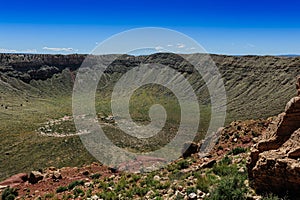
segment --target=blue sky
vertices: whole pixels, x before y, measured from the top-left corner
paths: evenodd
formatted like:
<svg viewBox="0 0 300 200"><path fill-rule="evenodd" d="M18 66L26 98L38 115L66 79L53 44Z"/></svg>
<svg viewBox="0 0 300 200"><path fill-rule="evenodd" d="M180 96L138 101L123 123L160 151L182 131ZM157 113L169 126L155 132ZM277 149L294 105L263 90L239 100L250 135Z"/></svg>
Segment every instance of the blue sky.
<svg viewBox="0 0 300 200"><path fill-rule="evenodd" d="M185 34L194 39L210 53L242 55L247 54L256 54L261 55L270 54L274 55L285 54L300 54L300 2L289 0L282 1L272 0L243 0L237 1L213 0L183 1L173 0L157 1L153 0L127 1L122 0L108 1L83 0L63 1L52 0L36 1L31 0L23 1L12 1L0 1L0 52L54 53L89 53L102 41L113 35L133 28L148 27L162 27L172 29Z"/></svg>

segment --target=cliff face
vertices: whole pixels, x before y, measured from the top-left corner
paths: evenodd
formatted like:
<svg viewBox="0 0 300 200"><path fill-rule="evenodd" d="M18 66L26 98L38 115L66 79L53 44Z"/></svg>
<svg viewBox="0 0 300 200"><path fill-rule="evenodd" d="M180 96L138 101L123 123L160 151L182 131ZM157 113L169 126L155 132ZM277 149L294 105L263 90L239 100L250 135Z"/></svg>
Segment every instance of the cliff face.
<svg viewBox="0 0 300 200"><path fill-rule="evenodd" d="M235 120L265 117L276 115L284 110L282 103L288 101L294 94L292 87L295 74L300 74L300 57L250 56L233 56L211 55L222 76L227 93L228 122ZM8 78L15 78L22 81L31 86L37 87L43 83L43 88L38 90L46 88L48 83L55 84L50 87L60 87L61 83L56 83L57 79L42 83L34 84L35 81L42 81L56 77L61 77L60 81L64 81L64 85L69 85L71 89L73 76L66 79L67 76L72 76L76 73L61 73L67 70L76 71L81 65L87 55L50 55L28 54L0 54L0 82ZM113 85L119 77L127 71L137 66L142 63L157 63L169 66L184 74L198 93L203 102L207 104L209 97L208 91L201 90L205 84L195 72L193 66L185 61L183 57L174 54L159 53L147 56L135 56L124 55L115 60L105 72L106 85ZM111 59L110 55L106 55L107 60ZM201 55L199 55L199 60L201 59Z"/></svg>
<svg viewBox="0 0 300 200"><path fill-rule="evenodd" d="M18 78L28 83L31 79L38 80L44 80L49 78L67 68L73 71L77 70L88 55L71 54L73 55L60 55L38 54L0 54L0 72L7 75ZM211 55L211 57L223 75L225 81L230 80L234 75L238 75L239 77L237 81L241 80L250 75L252 81L257 81L263 77L260 77L266 73L273 72L280 76L299 69L300 63L300 57L291 58L285 57L263 56L233 56ZM106 72L109 73L115 73L113 72L123 73L132 68L137 66L142 63L157 63L169 66L181 72L186 72L190 74L194 72L193 66L185 61L183 57L172 54L160 53L147 56L137 56L137 57L126 55L124 55L117 58ZM277 77L273 74L275 79ZM285 80L283 84L287 81ZM105 56L109 57L110 55Z"/></svg>
<svg viewBox="0 0 300 200"><path fill-rule="evenodd" d="M299 188L300 182L300 138L300 95L291 99L287 104L284 112L280 114L277 118L270 126L265 137L255 145L251 152L251 155L248 164L248 169L249 177L252 181L253 186L255 187L257 191L270 191L274 193L278 193L284 195L284 192L288 191L290 193L298 195L300 194ZM300 77L297 78L297 88L299 84Z"/></svg>
<svg viewBox="0 0 300 200"><path fill-rule="evenodd" d="M0 54L0 70L1 74L3 74L20 79L28 84L32 80L45 80L52 77L53 75L61 72L68 67L71 71L79 68L85 57L85 55L76 55L78 54L70 55L55 55L33 54Z"/></svg>

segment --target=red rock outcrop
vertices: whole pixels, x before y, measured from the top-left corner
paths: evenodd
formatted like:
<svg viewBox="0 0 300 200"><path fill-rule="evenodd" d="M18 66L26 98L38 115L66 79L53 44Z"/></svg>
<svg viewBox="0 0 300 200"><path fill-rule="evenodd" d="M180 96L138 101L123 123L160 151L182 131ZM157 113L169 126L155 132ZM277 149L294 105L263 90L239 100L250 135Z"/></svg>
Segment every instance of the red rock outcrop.
<svg viewBox="0 0 300 200"><path fill-rule="evenodd" d="M299 91L300 81L300 76L298 76L296 85L298 96L291 99L287 104L284 113L279 114L277 118L270 125L264 137L258 143L253 146L248 163L248 174L254 188L259 192L271 192L283 195L287 193L295 195L300 195L300 116L300 95Z"/></svg>
<svg viewBox="0 0 300 200"><path fill-rule="evenodd" d="M28 175L25 173L21 173L14 175L7 179L1 182L0 183L0 188L3 187L15 187L27 181L28 179Z"/></svg>

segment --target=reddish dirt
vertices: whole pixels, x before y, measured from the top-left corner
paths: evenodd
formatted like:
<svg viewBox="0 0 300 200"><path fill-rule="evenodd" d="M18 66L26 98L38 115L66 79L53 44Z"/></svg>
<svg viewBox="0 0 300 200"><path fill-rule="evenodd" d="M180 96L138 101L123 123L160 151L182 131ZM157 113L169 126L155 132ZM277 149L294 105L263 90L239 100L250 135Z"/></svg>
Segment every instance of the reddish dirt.
<svg viewBox="0 0 300 200"><path fill-rule="evenodd" d="M234 149L238 147L244 148L248 149L255 143L257 142L258 136L264 135L270 123L272 122L273 118L265 119L240 121L235 121L226 127L221 131L221 135L217 143L210 152L208 157L200 158L197 153L192 156L197 160L192 166L196 169L200 166L204 166L208 165L213 161L217 161L221 160L224 156ZM247 153L242 156L247 157Z"/></svg>
<svg viewBox="0 0 300 200"><path fill-rule="evenodd" d="M211 155L218 157L222 157L227 153L233 149L239 147L245 148L249 148L255 143L255 139L259 136L265 133L265 132L272 120L270 117L269 119L265 120L261 119L259 120L255 120L237 121L233 122L228 126L223 129L218 143L216 144L211 153Z"/></svg>
<svg viewBox="0 0 300 200"><path fill-rule="evenodd" d="M92 181L91 175L96 174L102 174L100 179L120 174L117 171L108 167L98 163L94 163L80 168L74 167L65 167L58 170L52 167L42 171L45 176L42 180L35 184L31 184L27 181L13 186L18 189L19 194L18 198L30 199L38 197L38 196L43 197L47 194L56 194L59 199L61 199L65 193L57 194L56 189L61 186L68 186L72 182L76 180L82 180L86 183ZM238 147L248 148L255 143L254 139L265 132L272 120L271 118L266 120L257 120L237 121L232 123L221 131L221 135L218 142L210 153L210 157L200 158L197 153L192 156L197 160L190 168L198 169L200 166L204 166L214 160L217 161L224 157L230 151L235 148ZM142 157L136 160L139 163L129 162L122 167L133 166L149 161L148 157L146 160ZM59 171L62 177L61 179L53 179L52 177L53 171ZM152 164L162 160L150 160Z"/></svg>
<svg viewBox="0 0 300 200"><path fill-rule="evenodd" d="M42 197L47 194L52 193L56 193L56 189L61 186L68 186L72 182L76 180L82 180L85 182L89 182L92 180L91 175L98 173L101 174L101 177L110 177L113 173L109 168L98 163L92 163L92 164L80 168L74 167L66 167L59 170L62 176L62 179L58 179L56 180L51 177L51 172L54 171L49 168L45 170L46 177L42 180L35 184L31 184L27 182L23 183L16 187L18 189L19 197L26 196L28 197L25 199L31 199L32 196L40 196Z"/></svg>

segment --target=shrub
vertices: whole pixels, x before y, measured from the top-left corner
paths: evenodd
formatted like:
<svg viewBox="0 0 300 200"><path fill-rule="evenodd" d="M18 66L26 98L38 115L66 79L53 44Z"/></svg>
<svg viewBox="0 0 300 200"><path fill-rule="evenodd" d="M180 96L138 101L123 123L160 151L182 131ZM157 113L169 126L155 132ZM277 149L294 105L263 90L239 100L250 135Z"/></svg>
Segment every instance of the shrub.
<svg viewBox="0 0 300 200"><path fill-rule="evenodd" d="M98 193L100 198L107 200L114 200L118 199L117 196L117 194L115 192L111 191L110 192L106 192Z"/></svg>
<svg viewBox="0 0 300 200"><path fill-rule="evenodd" d="M101 174L97 173L96 174L92 174L91 177L93 179L99 179L101 176Z"/></svg>
<svg viewBox="0 0 300 200"><path fill-rule="evenodd" d="M127 183L125 177L122 177L119 181L115 188L116 193L117 192L121 192L119 191L125 190L125 189L127 185Z"/></svg>
<svg viewBox="0 0 300 200"><path fill-rule="evenodd" d="M229 165L231 164L232 160L226 155L220 162L220 164Z"/></svg>
<svg viewBox="0 0 300 200"><path fill-rule="evenodd" d="M190 164L189 163L187 160L181 160L183 161L179 161L177 164L177 169L179 169L179 170L188 168Z"/></svg>
<svg viewBox="0 0 300 200"><path fill-rule="evenodd" d="M231 175L237 173L237 168L235 166L225 165L227 164L218 163L218 164L213 166L212 170L214 174L221 176L226 176Z"/></svg>
<svg viewBox="0 0 300 200"><path fill-rule="evenodd" d="M182 172L177 169L175 170L171 173L169 175L169 179L172 180L176 180L185 179L183 178L187 175L186 174Z"/></svg>
<svg viewBox="0 0 300 200"><path fill-rule="evenodd" d="M68 185L68 189L71 190L77 186L80 185L84 185L84 181L82 180L78 180L74 181Z"/></svg>
<svg viewBox="0 0 300 200"><path fill-rule="evenodd" d="M92 189L88 189L86 192L86 197L90 198L92 195Z"/></svg>
<svg viewBox="0 0 300 200"><path fill-rule="evenodd" d="M146 188L140 187L134 187L133 189L133 193L139 195L140 197L144 197L147 193L149 190L149 189L147 186Z"/></svg>
<svg viewBox="0 0 300 200"><path fill-rule="evenodd" d="M161 190L169 188L171 184L168 180L167 182L163 183L159 182L156 182L155 189L157 189Z"/></svg>
<svg viewBox="0 0 300 200"><path fill-rule="evenodd" d="M172 163L174 164L170 164L166 166L167 171L171 172L175 170L177 170L177 168L176 164Z"/></svg>
<svg viewBox="0 0 300 200"><path fill-rule="evenodd" d="M212 193L210 197L207 199L212 200L245 200L246 198L247 189L245 185L244 184L244 179L242 176L236 175L236 176L223 178L215 189Z"/></svg>
<svg viewBox="0 0 300 200"><path fill-rule="evenodd" d="M56 189L56 193L60 193L68 190L68 188L64 186L61 186Z"/></svg>
<svg viewBox="0 0 300 200"><path fill-rule="evenodd" d="M201 176L197 178L196 188L206 193L210 192L209 191L209 187L212 185L212 181L205 175L206 176Z"/></svg>
<svg viewBox="0 0 300 200"><path fill-rule="evenodd" d="M125 196L131 199L133 198L134 194L133 193L133 189L127 189L129 190L125 190Z"/></svg>
<svg viewBox="0 0 300 200"><path fill-rule="evenodd" d="M52 193L49 193L45 194L44 198L46 199L50 199L54 197L54 194Z"/></svg>
<svg viewBox="0 0 300 200"><path fill-rule="evenodd" d="M100 181L98 186L99 190L101 187L104 191L105 190L109 187L109 184L103 181Z"/></svg>
<svg viewBox="0 0 300 200"><path fill-rule="evenodd" d="M18 195L18 193L16 189L14 188L6 188L3 192L1 196L1 199L4 200L14 200Z"/></svg>
<svg viewBox="0 0 300 200"><path fill-rule="evenodd" d="M74 199L72 195L70 194L66 194L68 195L63 195L63 200Z"/></svg>
<svg viewBox="0 0 300 200"><path fill-rule="evenodd" d="M226 155L223 159L213 166L212 171L215 174L220 176L224 176L233 175L237 174L238 170L236 166L235 165L231 165L231 159L227 156Z"/></svg>
<svg viewBox="0 0 300 200"><path fill-rule="evenodd" d="M248 150L245 148L241 147L237 147L233 149L231 149L233 150L228 153L230 154L237 155L241 153L244 153Z"/></svg>
<svg viewBox="0 0 300 200"><path fill-rule="evenodd" d="M160 182L156 180L154 180L153 176L154 178L154 173L149 173L151 174L148 174L146 178L140 182L140 185L143 186L143 185L148 187L152 187L156 185L156 184Z"/></svg>
<svg viewBox="0 0 300 200"><path fill-rule="evenodd" d="M80 196L82 197L86 194L85 193L82 189L78 188L75 188L73 193L75 197L76 198Z"/></svg>
<svg viewBox="0 0 300 200"><path fill-rule="evenodd" d="M197 193L197 189L194 187L189 187L186 189L186 193L189 195L191 193Z"/></svg>
<svg viewBox="0 0 300 200"><path fill-rule="evenodd" d="M140 175L134 174L132 175L132 179L135 183L136 182L142 177Z"/></svg>

